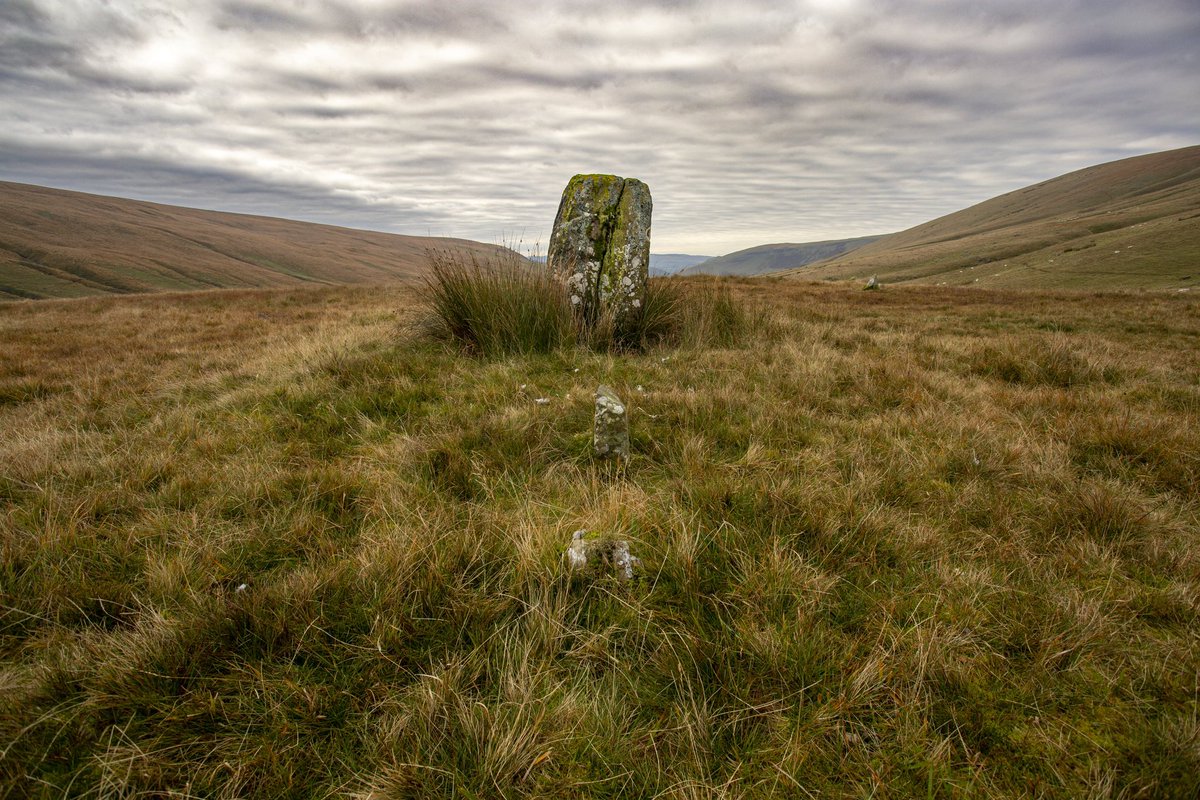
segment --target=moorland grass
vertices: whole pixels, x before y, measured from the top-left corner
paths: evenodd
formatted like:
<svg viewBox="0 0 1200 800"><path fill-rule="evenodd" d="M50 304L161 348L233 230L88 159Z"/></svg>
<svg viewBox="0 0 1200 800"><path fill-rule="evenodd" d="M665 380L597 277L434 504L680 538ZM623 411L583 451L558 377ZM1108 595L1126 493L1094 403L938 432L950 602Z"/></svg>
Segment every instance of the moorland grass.
<svg viewBox="0 0 1200 800"><path fill-rule="evenodd" d="M468 351L484 355L545 352L574 344L578 331L567 293L559 280L543 266L528 263L515 254L486 261L458 258L453 255L436 253L431 256L431 268L425 284L428 307L425 325L433 336L449 341L457 341Z"/></svg>
<svg viewBox="0 0 1200 800"><path fill-rule="evenodd" d="M693 291L728 291L690 338L626 352L561 346L542 352L472 355L417 332L418 306L407 289L238 292L7 305L0 315L0 797L363 797L1195 797L1200 789L1200 432L1200 304L1179 296L1039 294L750 282L687 281ZM629 538L644 570L632 583L569 576L562 555L577 527ZM624 468L590 458L592 391L610 383L631 407L634 457ZM758 306L763 322L740 331L719 321Z"/></svg>
<svg viewBox="0 0 1200 800"><path fill-rule="evenodd" d="M662 278L649 281L639 306L617 319L609 309L593 318L583 316L571 305L563 280L539 264L533 264L510 251L485 260L457 253L432 253L430 272L424 284L425 313L419 326L433 338L458 344L466 353L487 356L547 353L562 349L580 348L596 351L631 352L664 345L689 347L730 345L739 337L752 336L765 324L761 312L734 301L728 288L716 283L686 283Z"/></svg>

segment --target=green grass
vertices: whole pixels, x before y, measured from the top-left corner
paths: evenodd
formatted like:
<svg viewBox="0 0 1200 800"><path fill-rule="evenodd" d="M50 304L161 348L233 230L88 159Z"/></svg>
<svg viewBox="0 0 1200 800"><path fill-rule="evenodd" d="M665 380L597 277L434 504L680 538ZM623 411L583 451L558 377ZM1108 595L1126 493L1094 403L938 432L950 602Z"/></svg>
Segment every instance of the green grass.
<svg viewBox="0 0 1200 800"><path fill-rule="evenodd" d="M23 304L0 308L0 766L0 796L389 797L1196 797L1200 772L1197 675L1200 670L1200 308L1188 298L1016 294L701 280L682 287L710 298L676 336L638 350L591 350L571 343L540 352L473 354L425 335L413 294L401 289L237 292ZM629 540L644 569L635 582L568 574L562 555L578 527ZM594 388L611 384L630 405L634 456L626 466L593 460L589 451Z"/></svg>

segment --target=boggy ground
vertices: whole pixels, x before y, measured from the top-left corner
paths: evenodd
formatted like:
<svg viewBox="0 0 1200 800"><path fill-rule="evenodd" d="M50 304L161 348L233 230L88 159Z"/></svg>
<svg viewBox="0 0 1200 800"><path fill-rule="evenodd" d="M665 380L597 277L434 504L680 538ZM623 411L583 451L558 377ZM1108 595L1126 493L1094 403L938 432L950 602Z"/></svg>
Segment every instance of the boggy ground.
<svg viewBox="0 0 1200 800"><path fill-rule="evenodd" d="M217 293L14 304L0 310L0 796L357 797L1181 797L1200 792L1200 303L1178 295L1060 295L922 288L870 291L762 280L732 285L752 313L739 344L618 356L572 352L484 361L425 340L412 326L417 302L407 290L336 289ZM629 538L644 570L634 583L566 576L562 552L579 527ZM631 406L635 457L625 470L590 458L592 390L612 384Z"/></svg>

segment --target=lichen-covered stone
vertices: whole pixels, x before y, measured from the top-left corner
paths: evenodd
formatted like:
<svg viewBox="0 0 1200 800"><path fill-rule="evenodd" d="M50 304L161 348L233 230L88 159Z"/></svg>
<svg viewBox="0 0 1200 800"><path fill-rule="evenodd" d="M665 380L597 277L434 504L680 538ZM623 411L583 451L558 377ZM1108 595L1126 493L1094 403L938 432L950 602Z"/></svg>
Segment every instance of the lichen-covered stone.
<svg viewBox="0 0 1200 800"><path fill-rule="evenodd" d="M577 530L573 535L572 541L568 548L566 553L569 565L572 570L581 570L585 568L588 562L588 543L585 530Z"/></svg>
<svg viewBox="0 0 1200 800"><path fill-rule="evenodd" d="M595 403L594 432L594 452L597 457L611 457L623 460L629 460L629 430L626 406L611 388L602 385L597 388Z"/></svg>
<svg viewBox="0 0 1200 800"><path fill-rule="evenodd" d="M609 570L622 580L631 580L634 576L635 569L641 566L641 560L631 553L629 542L588 533L584 530L579 530L574 533L572 541L567 550L568 565L573 572L589 571L594 572Z"/></svg>
<svg viewBox="0 0 1200 800"><path fill-rule="evenodd" d="M594 174L574 176L564 190L552 231L547 255L548 267L564 278L572 305L586 321L593 322L604 314L611 314L618 324L644 302L646 282L648 278L652 202L648 186L636 179Z"/></svg>

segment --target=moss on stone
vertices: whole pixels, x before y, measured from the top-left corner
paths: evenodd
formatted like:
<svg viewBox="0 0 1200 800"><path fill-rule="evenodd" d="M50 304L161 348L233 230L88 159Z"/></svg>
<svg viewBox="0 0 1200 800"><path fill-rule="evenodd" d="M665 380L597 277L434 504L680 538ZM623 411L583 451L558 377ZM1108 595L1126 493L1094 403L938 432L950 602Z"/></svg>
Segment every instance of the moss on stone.
<svg viewBox="0 0 1200 800"><path fill-rule="evenodd" d="M574 305L585 320L592 321L609 311L619 319L640 303L648 274L651 201L648 188L642 181L601 174L581 174L573 177L563 192L548 251L548 266L565 277Z"/></svg>

